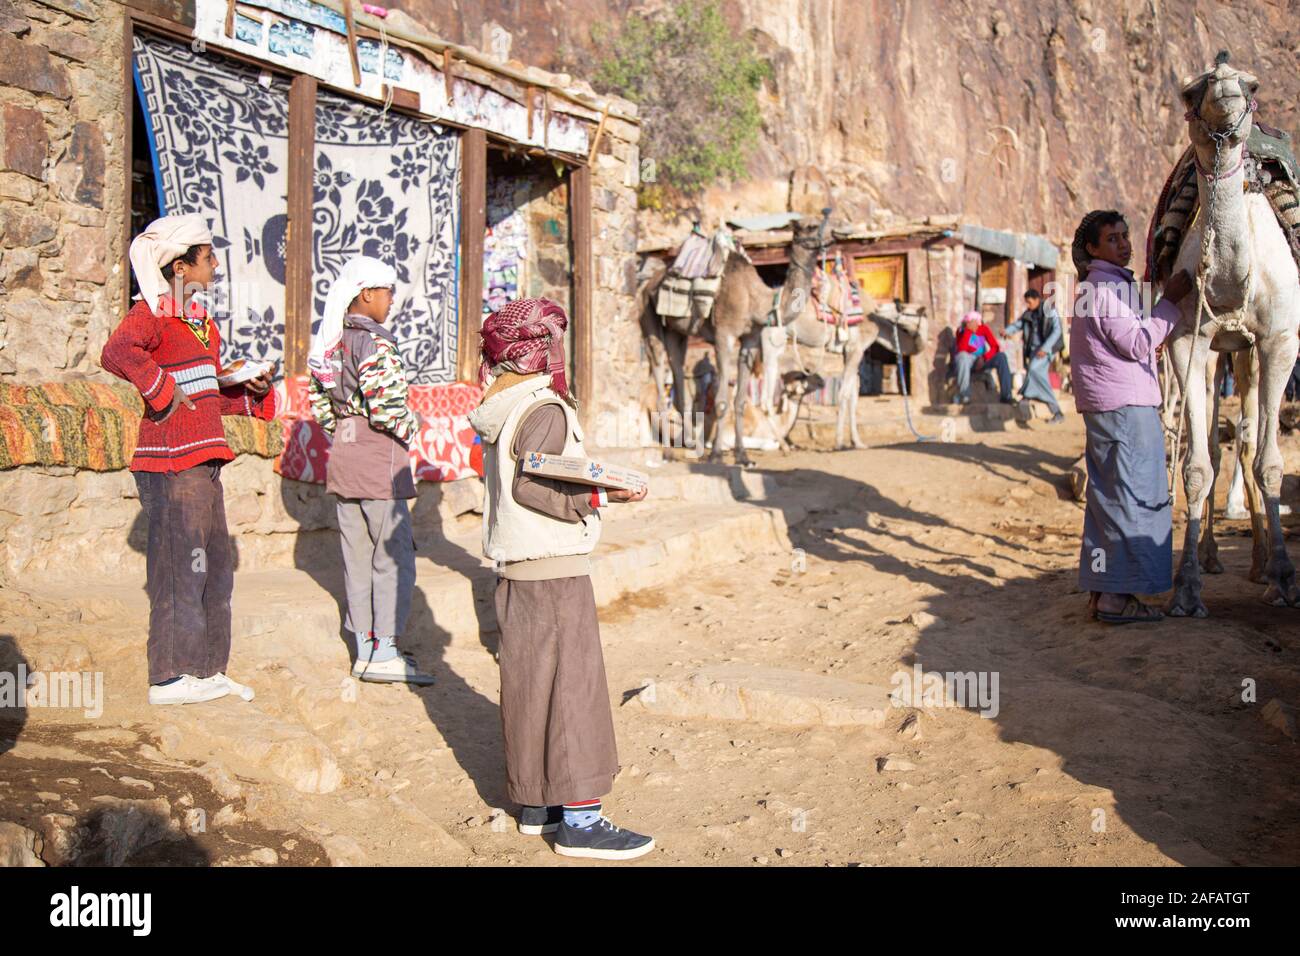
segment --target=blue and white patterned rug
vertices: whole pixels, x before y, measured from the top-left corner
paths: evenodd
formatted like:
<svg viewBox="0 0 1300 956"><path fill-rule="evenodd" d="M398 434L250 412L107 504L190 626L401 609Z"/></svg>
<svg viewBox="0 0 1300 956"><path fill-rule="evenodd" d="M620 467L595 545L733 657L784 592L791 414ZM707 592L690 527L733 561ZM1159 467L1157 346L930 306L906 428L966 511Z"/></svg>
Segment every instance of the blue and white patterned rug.
<svg viewBox="0 0 1300 956"><path fill-rule="evenodd" d="M166 213L199 212L211 226L224 282L210 303L224 343L224 363L241 357L283 359L288 161L288 82L281 76L175 42L140 33L134 36L135 79L148 125L160 201ZM398 270L399 284L390 324L399 340L411 383L438 384L455 379L457 339L456 264L459 153L456 133L441 126L322 92L318 100L313 213L313 299L318 323L328 286L349 256L360 253L384 259Z"/></svg>

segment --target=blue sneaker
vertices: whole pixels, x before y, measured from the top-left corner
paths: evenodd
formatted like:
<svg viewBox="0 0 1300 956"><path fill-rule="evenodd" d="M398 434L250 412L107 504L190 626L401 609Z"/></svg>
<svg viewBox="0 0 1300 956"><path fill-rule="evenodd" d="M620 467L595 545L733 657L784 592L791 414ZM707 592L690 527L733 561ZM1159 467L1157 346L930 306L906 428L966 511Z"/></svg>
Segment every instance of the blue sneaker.
<svg viewBox="0 0 1300 956"><path fill-rule="evenodd" d="M556 852L561 855L572 857L608 860L628 860L637 858L650 852L655 847L654 838L621 829L603 816L590 826L581 829L564 823L559 826L554 846Z"/></svg>
<svg viewBox="0 0 1300 956"><path fill-rule="evenodd" d="M537 835L554 833L559 827L562 821L562 806L523 806L518 819L518 828L520 833L526 835Z"/></svg>

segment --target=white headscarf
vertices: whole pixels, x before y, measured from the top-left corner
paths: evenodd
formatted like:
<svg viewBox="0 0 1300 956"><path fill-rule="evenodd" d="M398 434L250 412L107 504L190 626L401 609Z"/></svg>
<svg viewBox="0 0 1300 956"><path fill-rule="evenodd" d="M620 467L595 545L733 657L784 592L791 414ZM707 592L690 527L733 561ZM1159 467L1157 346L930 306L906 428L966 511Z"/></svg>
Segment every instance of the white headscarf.
<svg viewBox="0 0 1300 956"><path fill-rule="evenodd" d="M145 230L132 240L129 250L129 260L142 296L156 315L160 312L158 300L170 291L169 284L163 276L161 269L183 255L194 245L211 245L213 241L209 228L200 213L160 217L148 225Z"/></svg>
<svg viewBox="0 0 1300 956"><path fill-rule="evenodd" d="M310 373L328 387L332 385L334 376L329 356L337 347L342 335L344 318L350 304L363 289L395 287L397 279L395 269L377 258L356 255L346 263L338 276L331 285L325 304L323 318L311 342L308 359Z"/></svg>

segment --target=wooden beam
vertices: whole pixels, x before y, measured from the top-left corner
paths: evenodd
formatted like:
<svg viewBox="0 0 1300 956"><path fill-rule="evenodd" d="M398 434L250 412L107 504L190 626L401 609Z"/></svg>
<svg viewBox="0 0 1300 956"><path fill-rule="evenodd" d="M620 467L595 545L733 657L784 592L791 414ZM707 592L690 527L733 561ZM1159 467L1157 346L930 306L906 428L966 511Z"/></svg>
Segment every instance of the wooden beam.
<svg viewBox="0 0 1300 956"><path fill-rule="evenodd" d="M458 330L458 377L463 380L476 381L479 350L479 335L483 303L483 267L486 209L487 138L483 129L468 129L461 136L460 292Z"/></svg>
<svg viewBox="0 0 1300 956"><path fill-rule="evenodd" d="M312 225L315 136L315 115L318 84L314 77L299 74L291 81L289 99L288 158L288 219L286 245L286 295L284 368L286 377L305 374L314 312L312 290Z"/></svg>
<svg viewBox="0 0 1300 956"><path fill-rule="evenodd" d="M602 112L599 122L594 134L587 161L589 165L594 163L609 114L608 106Z"/></svg>
<svg viewBox="0 0 1300 956"><path fill-rule="evenodd" d="M346 22L347 40L353 78L354 87L361 87L361 77L356 40L356 30L352 6L352 0L343 0L344 14ZM383 68L381 64L381 73Z"/></svg>
<svg viewBox="0 0 1300 956"><path fill-rule="evenodd" d="M594 325L593 312L594 265L593 260L592 176L590 167L576 167L569 175L569 197L570 231L572 246L572 306L575 388L584 424L590 426L594 391L593 358Z"/></svg>

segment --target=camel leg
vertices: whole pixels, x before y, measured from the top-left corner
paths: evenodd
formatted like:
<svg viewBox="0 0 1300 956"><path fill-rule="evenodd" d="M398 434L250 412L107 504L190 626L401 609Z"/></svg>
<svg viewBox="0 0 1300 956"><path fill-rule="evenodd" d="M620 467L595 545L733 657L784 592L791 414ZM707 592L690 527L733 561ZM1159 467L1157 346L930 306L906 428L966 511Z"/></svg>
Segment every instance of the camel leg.
<svg viewBox="0 0 1300 956"><path fill-rule="evenodd" d="M734 409L735 431L735 462L742 467L752 467L754 463L749 456L744 444L744 414L748 398L748 387L752 369L744 356L745 346L742 342L737 349L737 377Z"/></svg>
<svg viewBox="0 0 1300 956"><path fill-rule="evenodd" d="M1218 424L1220 405L1221 387L1226 376L1228 356L1220 354L1217 359L1214 376L1207 376L1208 383L1207 404L1209 409L1207 438L1211 467L1210 489L1206 502L1205 524L1203 534L1199 544L1198 554L1201 570L1209 574L1222 574L1224 568L1218 556L1218 549L1214 534L1215 501L1214 494L1220 472L1222 456Z"/></svg>
<svg viewBox="0 0 1300 956"><path fill-rule="evenodd" d="M1295 331L1283 331L1270 339L1255 342L1259 358L1258 446L1254 464L1254 478L1263 497L1268 525L1268 559L1264 573L1268 584L1264 597L1265 603L1277 606L1300 606L1300 589L1297 585L1294 565L1288 555L1280 519L1280 497L1284 465L1278 442L1279 430L1278 415L1286 383L1295 362Z"/></svg>
<svg viewBox="0 0 1300 956"><path fill-rule="evenodd" d="M1198 547L1203 509L1212 485L1212 475L1207 433L1206 384L1209 343L1202 336L1197 343L1186 380L1180 382L1186 401L1186 427L1189 445L1188 457L1183 470L1184 491L1187 522L1183 548L1174 582L1174 589L1167 611L1170 616L1208 618L1208 611L1201 598L1202 583L1198 558ZM1192 345L1190 336L1186 335L1171 344L1175 368L1180 372L1187 367L1187 357Z"/></svg>
<svg viewBox="0 0 1300 956"><path fill-rule="evenodd" d="M1268 560L1268 533L1264 501L1254 475L1255 464L1258 454L1260 395L1258 352L1253 348L1234 354L1234 369L1242 411L1238 432L1238 457L1245 494L1249 509L1252 535L1252 562L1248 580L1261 584L1266 583L1265 570Z"/></svg>
<svg viewBox="0 0 1300 956"><path fill-rule="evenodd" d="M736 372L739 351L738 344L734 337L719 330L715 343L715 358L717 366L718 384L715 392L714 415L709 431L712 442L712 448L708 460L712 462L721 462L723 458L720 439L724 422L729 409L728 397L729 393L729 376ZM736 450L737 455L742 455L745 450L741 447ZM743 424L738 426L738 432L743 429Z"/></svg>
<svg viewBox="0 0 1300 956"><path fill-rule="evenodd" d="M688 400L687 380L685 370L685 357L688 338L673 331L665 331L665 349L673 381L672 407L678 412L681 422L683 448L689 450L695 447L696 438L694 434L692 408Z"/></svg>
<svg viewBox="0 0 1300 956"><path fill-rule="evenodd" d="M846 344L837 415L837 448L861 448L865 447L858 431L856 419L859 385L859 367L866 349L864 344L857 335ZM843 428L838 424L842 419Z"/></svg>

